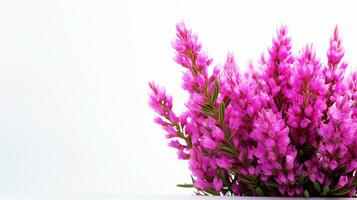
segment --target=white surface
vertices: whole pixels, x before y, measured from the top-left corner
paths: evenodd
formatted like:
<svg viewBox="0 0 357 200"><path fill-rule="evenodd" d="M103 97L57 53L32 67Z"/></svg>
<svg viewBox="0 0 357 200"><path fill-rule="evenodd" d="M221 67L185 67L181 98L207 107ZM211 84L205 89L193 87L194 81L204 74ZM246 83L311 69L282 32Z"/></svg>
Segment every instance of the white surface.
<svg viewBox="0 0 357 200"><path fill-rule="evenodd" d="M121 199L130 200L234 200L282 200L288 198L282 197L237 197L233 196L229 197L207 196L193 196L185 195L187 196L179 195L181 196L175 195L96 195L72 196L34 196L28 195L24 196L18 195L9 195L7 196L0 196L0 199L13 200L123 200ZM316 200L344 200L353 199L355 198L310 198ZM298 198L290 197L289 200L306 200L306 198Z"/></svg>
<svg viewBox="0 0 357 200"><path fill-rule="evenodd" d="M315 42L319 56L324 59L330 36L336 23L340 26L346 50L346 58L355 68L357 64L357 14L355 1L282 1L220 1L216 3L201 1L84 1L61 0L56 1L34 0L3 0L0 4L0 194L51 194L192 194L192 190L176 188L175 184L190 181L186 163L176 160L175 150L167 148L163 130L152 123L153 113L147 106L148 81L154 80L167 87L168 92L174 95L177 110L181 112L186 94L180 90L181 68L172 61L173 53L170 43L175 34L174 24L182 19L199 34L205 48L216 63L222 63L228 50L234 50L240 66L244 67L250 59L257 60L270 42L277 26L283 23L289 25L295 52L307 42Z"/></svg>

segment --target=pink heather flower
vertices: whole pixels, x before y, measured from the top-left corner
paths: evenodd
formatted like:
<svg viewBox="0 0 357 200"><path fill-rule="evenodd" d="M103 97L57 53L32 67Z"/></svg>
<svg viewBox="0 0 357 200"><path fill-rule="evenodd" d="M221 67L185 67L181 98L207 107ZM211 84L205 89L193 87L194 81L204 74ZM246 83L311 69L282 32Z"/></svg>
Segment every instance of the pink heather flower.
<svg viewBox="0 0 357 200"><path fill-rule="evenodd" d="M336 25L334 32L334 33L330 40L330 44L329 48L327 52L328 63L323 72L325 76L325 82L329 87L327 95L327 106L330 107L334 102L337 95L343 94L345 89L346 89L344 84L342 83L344 78L345 69L347 68L347 64L345 63L341 63L341 61L344 55L344 50L343 48L341 39L339 37L339 31L337 26Z"/></svg>
<svg viewBox="0 0 357 200"><path fill-rule="evenodd" d="M336 25L333 36L331 37L330 42L330 46L327 52L328 61L328 65L330 66L334 65L339 64L342 59L344 55L344 49L343 49L341 40L339 37L339 31L337 25Z"/></svg>
<svg viewBox="0 0 357 200"><path fill-rule="evenodd" d="M240 76L237 71L237 67L235 63L233 55L229 53L224 69L224 76L222 76L222 80L223 84L222 89L225 95L226 96L231 98L230 105L227 107L226 112L227 113L226 118L229 122L229 125L232 131L236 131L238 132L242 131L246 131L250 132L252 128L252 120L257 113L264 104L264 97L259 96L261 91L255 86L251 83L245 83L240 81ZM248 120L243 121L243 118L248 118Z"/></svg>
<svg viewBox="0 0 357 200"><path fill-rule="evenodd" d="M352 111L353 109L352 117L355 119L357 119L357 72L354 72L354 73L350 75L348 82L348 89L347 91L349 96L352 101Z"/></svg>
<svg viewBox="0 0 357 200"><path fill-rule="evenodd" d="M344 149L353 142L356 136L356 125L353 121L352 116L351 102L346 96L344 97L340 96L336 101L334 105L333 104L328 113L329 117L329 121L327 124L323 124L320 129L319 133L324 140L322 140L326 143L326 149L330 154L335 150L340 149L340 150ZM346 152L342 151L341 156L346 159ZM329 143L326 142L331 142L331 146L330 148Z"/></svg>
<svg viewBox="0 0 357 200"><path fill-rule="evenodd" d="M218 189L218 186L220 186L220 181L216 179L216 174L217 166L208 156L204 155L204 153L200 147L194 147L190 150L190 154L189 167L192 173L192 175L196 177L196 179L194 183L198 188L203 190L208 189Z"/></svg>
<svg viewBox="0 0 357 200"><path fill-rule="evenodd" d="M253 150L252 152L254 141L249 137L249 133L252 131L254 118L257 116L260 109L267 104L265 96L261 96L261 91L253 81L247 82L242 82L237 66L231 53L229 53L226 61L221 79L222 96L225 98L230 97L230 104L226 107L225 116L225 121L229 127L230 133L233 137L233 144L234 150L238 153L236 162L234 162L235 166L239 169L242 174L247 175L259 175L260 171L260 168L255 168L252 162L254 161Z"/></svg>
<svg viewBox="0 0 357 200"><path fill-rule="evenodd" d="M344 187L348 182L348 177L346 176L341 176L339 180L338 185L340 187Z"/></svg>
<svg viewBox="0 0 357 200"><path fill-rule="evenodd" d="M178 149L183 149L185 146L181 144L178 140L171 140L168 145L171 147Z"/></svg>
<svg viewBox="0 0 357 200"><path fill-rule="evenodd" d="M213 184L216 191L220 191L222 189L223 185L222 179L221 181L219 178L215 177L213 181Z"/></svg>
<svg viewBox="0 0 357 200"><path fill-rule="evenodd" d="M176 55L174 59L176 62L189 70L183 74L183 79L184 81L182 85L183 88L191 92L199 92L204 89L205 85L207 82L208 76L207 71L207 67L212 63L212 59L209 59L206 54L201 51L201 45L198 41L198 37L195 35L193 35L191 30L187 29L184 23L182 21L176 25L177 35L176 33L177 38L172 44L172 45L176 51Z"/></svg>
<svg viewBox="0 0 357 200"><path fill-rule="evenodd" d="M314 129L320 125L323 114L326 108L325 101L326 103L325 96L327 90L320 68L321 65L319 59L316 58L315 53L312 47L307 45L302 51L301 55L297 59L297 61L294 67L294 72L290 81L291 85L290 98L290 106L287 112L288 118L288 124L292 127L293 137L293 143L296 144L303 145L308 141L312 143L315 141L315 136Z"/></svg>
<svg viewBox="0 0 357 200"><path fill-rule="evenodd" d="M224 156L220 157L222 158L217 158L216 161L218 167L228 170L231 168L232 164L235 161L232 159L230 159Z"/></svg>
<svg viewBox="0 0 357 200"><path fill-rule="evenodd" d="M176 25L177 36L172 45L176 51L174 60L184 68L182 88L189 93L188 99L185 103L186 110L177 116L173 110L172 97L166 94L165 89L153 83L149 83L151 90L149 104L158 115L153 121L158 124L167 132L168 145L176 149L178 158L188 160L194 186L200 195L234 195L305 196L307 191L310 196L356 196L357 160L357 74L354 70L346 80L344 75L347 65L342 62L344 53L337 27L331 39L327 53L328 63L323 64L316 56L312 46L307 45L297 57L291 53L291 40L287 35L287 28L283 26L277 30L277 34L266 58L262 55L256 69L251 61L247 72L242 73L235 62L233 54L229 53L221 71L218 65L209 71L212 61L203 50L197 36L181 22ZM328 186L329 192L325 193Z"/></svg>
<svg viewBox="0 0 357 200"><path fill-rule="evenodd" d="M180 123L179 119L176 115L172 110L172 97L167 95L164 88L160 88L159 86L152 82L148 84L152 91L150 95L149 105L153 108L156 113L160 115L160 117L156 117L154 121L161 126L168 134L165 136L170 139L174 138L182 140L187 143L186 136L181 132L182 126ZM187 152L188 150L188 144L182 144L177 140L172 140L169 142L169 146L178 149L178 157L181 159L188 159L189 156Z"/></svg>
<svg viewBox="0 0 357 200"><path fill-rule="evenodd" d="M172 43L172 45L177 52L175 59L175 61L183 66L188 68L192 67L193 63L192 62L192 58L196 58L199 51L201 51L201 45L198 41L196 36L192 34L192 31L186 28L184 23L182 22L181 22L176 25L177 35L176 33L177 39L176 41Z"/></svg>
<svg viewBox="0 0 357 200"><path fill-rule="evenodd" d="M354 73L350 75L348 83L348 96L351 102L351 106L352 112L351 117L353 121L354 122L350 124L355 126L356 128L357 120L357 72L354 72ZM346 173L353 172L357 172L357 136L355 132L354 137L354 141L353 138L351 144L349 147L352 158L351 162L349 164L346 169Z"/></svg>
<svg viewBox="0 0 357 200"><path fill-rule="evenodd" d="M218 77L220 72L219 67L215 67L211 75L208 74L207 68L212 63L212 59L209 59L206 54L201 51L201 45L198 41L198 37L194 35L182 22L177 24L177 39L172 43L176 51L175 61L187 69L183 76L183 82L182 87L189 92L189 97L190 97L186 103L186 106L189 112L187 119L190 120L185 122L184 132L188 135L191 141L190 142L195 148L190 150L190 155L197 153L202 158L205 151L211 151L220 146L225 134L217 118L205 115L202 111L202 105L209 105L212 109L212 113L218 109L221 100L218 95L213 103L211 98L214 94L215 81L219 83ZM217 181L213 185L213 180L215 176L216 162L212 170L205 170L213 163L205 163L210 161L210 157L199 160L197 156L190 159L190 169L196 173L192 173L195 178L195 185L203 190L210 188L217 189L219 185Z"/></svg>
<svg viewBox="0 0 357 200"><path fill-rule="evenodd" d="M257 161L262 170L263 176L270 177L275 177L276 182L281 185L279 192L283 195L287 194L288 196L301 195L302 190L301 186L295 187L294 185L297 180L296 177L300 174L302 169L296 161L297 152L295 148L290 145L290 140L288 134L289 130L286 126L285 123L280 114L276 114L271 110L267 110L263 109L259 114L258 118L254 122L254 129L250 135L253 140L258 142L254 154L258 159ZM287 172L282 172L284 168Z"/></svg>
<svg viewBox="0 0 357 200"><path fill-rule="evenodd" d="M264 68L262 73L262 77L265 83L265 91L271 98L270 105L274 112L287 109L286 100L289 96L289 79L291 72L291 66L294 61L294 57L292 56L291 49L292 46L290 37L288 37L287 32L287 27L283 26L277 30L277 37L273 39L273 46L269 48L269 57L265 64L265 68Z"/></svg>
<svg viewBox="0 0 357 200"><path fill-rule="evenodd" d="M171 111L172 107L172 97L166 95L165 90L164 88L160 88L159 86L152 82L148 84L149 85L152 91L152 95L151 93L150 98L149 104L155 111L158 114L165 117L169 117L169 112Z"/></svg>
<svg viewBox="0 0 357 200"><path fill-rule="evenodd" d="M216 148L216 144L212 139L208 137L204 137L202 140L201 144L206 148L208 149L212 149Z"/></svg>
<svg viewBox="0 0 357 200"><path fill-rule="evenodd" d="M279 161L281 158L285 157L288 151L288 147L290 143L290 140L288 136L288 129L285 125L285 122L281 118L281 116L275 114L270 110L263 110L259 114L258 118L254 122L254 129L251 133L250 136L253 140L257 142L257 146L254 154L258 159L258 163L262 165L262 170L265 176L270 176L276 173L276 171L282 170L283 166Z"/></svg>
<svg viewBox="0 0 357 200"><path fill-rule="evenodd" d="M335 177L341 176L339 184L344 183L345 178L343 178L344 174L356 169L355 163L356 159L349 150L354 148L353 143L356 139L356 123L352 119L351 101L346 96L344 97L340 96L329 110L328 114L329 120L328 124L323 124L318 132L322 139L318 146L317 152L310 162L308 160L305 164L310 171L310 178L313 182L317 181L321 184L330 185ZM344 165L349 166L344 173L337 172L337 169ZM321 180L317 178L321 176Z"/></svg>
<svg viewBox="0 0 357 200"><path fill-rule="evenodd" d="M238 88L238 86L240 82L240 75L232 53L228 53L227 57L226 62L224 65L223 74L223 76L221 76L221 92L224 96L229 97L234 91L237 86Z"/></svg>

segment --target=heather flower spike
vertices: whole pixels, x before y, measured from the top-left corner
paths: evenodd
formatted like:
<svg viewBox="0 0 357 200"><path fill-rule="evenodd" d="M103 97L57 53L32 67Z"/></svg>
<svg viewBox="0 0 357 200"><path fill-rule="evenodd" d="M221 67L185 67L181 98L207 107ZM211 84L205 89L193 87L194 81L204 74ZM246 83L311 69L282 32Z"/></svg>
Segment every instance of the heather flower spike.
<svg viewBox="0 0 357 200"><path fill-rule="evenodd" d="M240 71L232 52L228 53L226 61L222 66L216 66L211 70L212 59L203 51L197 35L187 28L182 21L176 25L176 39L171 43L176 52L173 60L183 67L182 88L188 92L189 97L185 103L186 110L178 116L173 110L172 97L166 94L165 89L152 82L148 84L151 89L149 104L158 115L154 121L167 132L168 145L177 150L178 158L188 160L189 167L193 183L180 185L184 187L193 186L199 195L276 196L315 196L356 197L357 172L357 72L352 70L351 74L345 74L347 66L343 59L345 53L337 25L332 35L327 52L327 63L321 62L312 45L307 45L298 53L292 52L292 44L286 26L279 27L266 56L263 53L257 65L250 64L246 72Z"/></svg>
<svg viewBox="0 0 357 200"><path fill-rule="evenodd" d="M271 108L276 112L283 110L284 111L288 108L286 103L289 96L289 79L291 72L291 66L294 60L294 58L291 51L292 45L290 37L288 35L288 31L286 26L281 26L277 31L277 36L273 40L273 45L269 49L269 56L262 74L262 78L265 83L265 87L264 92L268 95Z"/></svg>
<svg viewBox="0 0 357 200"><path fill-rule="evenodd" d="M328 86L328 92L326 96L327 105L328 107L332 106L336 99L338 95L342 95L345 91L346 87L344 83L343 84L345 70L347 67L347 63L341 63L342 59L344 55L344 50L342 45L342 41L339 36L339 31L337 25L336 26L333 35L330 40L330 44L329 48L327 52L328 63L324 70L325 82ZM325 112L325 118L327 113Z"/></svg>
<svg viewBox="0 0 357 200"><path fill-rule="evenodd" d="M287 113L288 124L292 133L292 138L295 145L304 146L308 143L316 146L316 135L313 131L321 125L323 113L326 109L326 103L325 96L327 92L327 87L324 82L324 78L321 73L321 65L319 60L316 56L312 45L307 45L298 57L293 68L294 75L290 79L291 88L289 106Z"/></svg>

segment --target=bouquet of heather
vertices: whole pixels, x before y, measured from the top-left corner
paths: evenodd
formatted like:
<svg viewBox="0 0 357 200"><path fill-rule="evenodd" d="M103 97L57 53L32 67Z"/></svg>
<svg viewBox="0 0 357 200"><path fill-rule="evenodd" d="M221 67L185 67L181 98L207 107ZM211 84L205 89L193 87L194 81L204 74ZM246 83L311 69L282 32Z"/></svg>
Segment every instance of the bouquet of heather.
<svg viewBox="0 0 357 200"><path fill-rule="evenodd" d="M208 71L212 60L204 53L196 35L181 22L176 25L177 37L173 43L176 54L174 60L184 68L182 88L188 92L189 97L185 105L187 110L178 116L173 111L172 97L166 94L165 90L154 83L149 84L151 91L149 104L159 116L154 120L166 131L170 146L178 150L178 159L188 160L189 168L192 173L192 184L183 184L178 186L196 188L199 195L276 196L335 196L356 197L357 173L357 72L353 70L349 75L344 75L348 65L342 61L344 53L337 26L332 36L327 54L327 63L320 63L311 44L304 47L298 55L293 55L291 41L284 26L278 29L266 56L262 56L257 66L250 65L248 71L243 73L238 70L233 55L229 53L224 66Z"/></svg>

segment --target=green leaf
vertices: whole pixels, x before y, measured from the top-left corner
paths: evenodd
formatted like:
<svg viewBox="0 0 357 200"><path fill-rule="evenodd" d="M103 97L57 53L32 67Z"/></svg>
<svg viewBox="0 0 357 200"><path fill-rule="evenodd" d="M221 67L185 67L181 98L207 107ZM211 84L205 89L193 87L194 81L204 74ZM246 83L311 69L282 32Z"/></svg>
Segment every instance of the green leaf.
<svg viewBox="0 0 357 200"><path fill-rule="evenodd" d="M266 185L271 187L278 188L279 186L279 184L274 182L270 182L272 183L266 183Z"/></svg>
<svg viewBox="0 0 357 200"><path fill-rule="evenodd" d="M224 146L223 146L218 149L218 150L222 152L232 156L235 157L236 157L236 151L234 149Z"/></svg>
<svg viewBox="0 0 357 200"><path fill-rule="evenodd" d="M225 104L226 103L222 102L219 107L218 112L218 120L222 125L224 122L225 108Z"/></svg>
<svg viewBox="0 0 357 200"><path fill-rule="evenodd" d="M336 186L333 186L332 189L331 187L329 192L332 193L338 191L340 189L342 189Z"/></svg>
<svg viewBox="0 0 357 200"><path fill-rule="evenodd" d="M215 104L216 101L218 97L219 93L219 82L217 78L214 83L214 88L213 93L211 97L211 103L214 104Z"/></svg>
<svg viewBox="0 0 357 200"><path fill-rule="evenodd" d="M303 185L307 180L305 175L301 174L298 176L298 181L300 185Z"/></svg>
<svg viewBox="0 0 357 200"><path fill-rule="evenodd" d="M252 190L255 190L256 186L257 188L257 183L256 185L254 178L252 179L251 177L243 175L244 174L237 173L238 178L239 176L239 180L241 180L246 186Z"/></svg>
<svg viewBox="0 0 357 200"><path fill-rule="evenodd" d="M245 149L243 149L242 156L243 163L246 167L247 166L247 162L245 161L247 161L246 157L247 159L247 150Z"/></svg>
<svg viewBox="0 0 357 200"><path fill-rule="evenodd" d="M321 189L319 183L315 182L314 181L313 185L316 191L319 193L321 192Z"/></svg>
<svg viewBox="0 0 357 200"><path fill-rule="evenodd" d="M192 188L195 186L193 184L189 184L185 183L183 184L179 184L175 185L178 187L187 188Z"/></svg>
<svg viewBox="0 0 357 200"><path fill-rule="evenodd" d="M211 105L207 104L205 104L201 106L201 112L206 115L210 116L214 116L214 109Z"/></svg>
<svg viewBox="0 0 357 200"><path fill-rule="evenodd" d="M194 179L192 175L190 175L192 182L193 183L194 183Z"/></svg>
<svg viewBox="0 0 357 200"><path fill-rule="evenodd" d="M212 112L213 111L213 107L209 104L205 104L200 107L204 110L206 110Z"/></svg>
<svg viewBox="0 0 357 200"><path fill-rule="evenodd" d="M351 184L351 186L355 186L356 188L357 184L357 178L354 178L354 179Z"/></svg>
<svg viewBox="0 0 357 200"><path fill-rule="evenodd" d="M350 189L348 188L342 188L332 193L333 196L344 196L350 192Z"/></svg>
<svg viewBox="0 0 357 200"><path fill-rule="evenodd" d="M304 192L304 196L305 198L309 198L309 193L306 189Z"/></svg>
<svg viewBox="0 0 357 200"><path fill-rule="evenodd" d="M256 190L255 190L257 195L260 196L264 196L264 194L263 190L259 187L257 187Z"/></svg>
<svg viewBox="0 0 357 200"><path fill-rule="evenodd" d="M195 66L192 67L194 68L192 68L195 75L199 74L198 73L198 72Z"/></svg>
<svg viewBox="0 0 357 200"><path fill-rule="evenodd" d="M326 195L330 190L329 186L324 185L326 186L323 187L323 193Z"/></svg>

